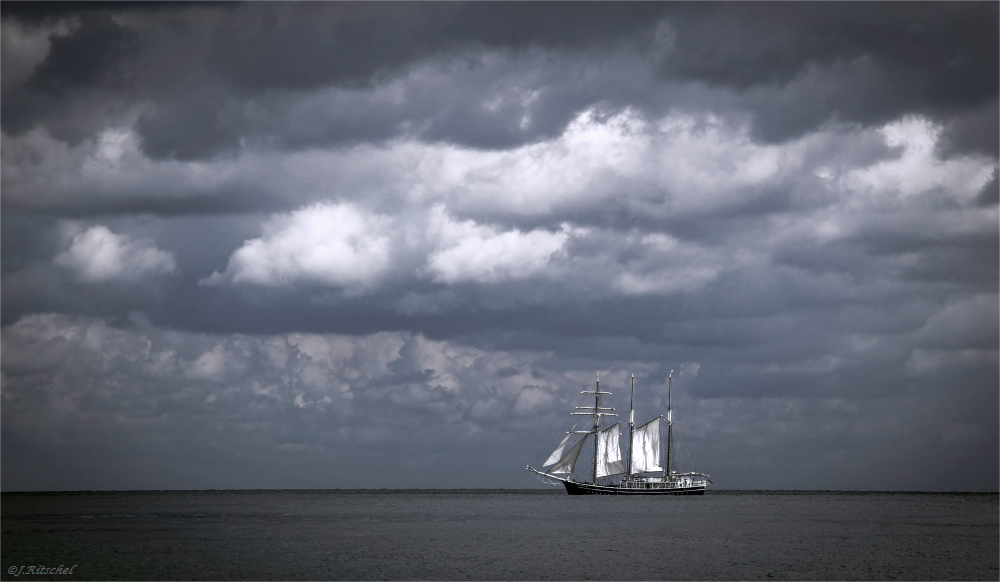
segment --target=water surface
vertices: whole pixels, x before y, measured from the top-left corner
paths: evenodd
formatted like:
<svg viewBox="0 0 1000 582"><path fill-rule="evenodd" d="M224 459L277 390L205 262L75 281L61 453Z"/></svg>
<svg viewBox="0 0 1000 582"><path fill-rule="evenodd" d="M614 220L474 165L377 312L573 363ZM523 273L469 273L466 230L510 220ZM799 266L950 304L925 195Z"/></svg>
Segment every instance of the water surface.
<svg viewBox="0 0 1000 582"><path fill-rule="evenodd" d="M794 492L711 492L699 497L571 497L558 490L364 490L211 491L3 493L0 509L3 579L18 579L7 572L13 566L77 566L71 576L21 575L19 579L328 579L377 580L615 579L978 580L1000 580L998 494L969 494Z"/></svg>

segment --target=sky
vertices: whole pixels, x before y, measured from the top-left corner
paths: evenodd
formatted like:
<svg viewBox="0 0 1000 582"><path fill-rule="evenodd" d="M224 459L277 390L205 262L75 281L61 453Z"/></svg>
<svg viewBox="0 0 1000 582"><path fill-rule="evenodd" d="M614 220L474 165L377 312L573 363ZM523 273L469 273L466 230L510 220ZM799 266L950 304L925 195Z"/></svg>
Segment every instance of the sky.
<svg viewBox="0 0 1000 582"><path fill-rule="evenodd" d="M706 472L720 489L920 490L996 491L1000 479L998 129L998 3L915 3L67 3L2 3L0 127L2 268L0 438L2 490L274 488L543 488L529 473L554 449L597 377L626 423L633 373L637 422L665 413L670 370L681 466Z"/></svg>

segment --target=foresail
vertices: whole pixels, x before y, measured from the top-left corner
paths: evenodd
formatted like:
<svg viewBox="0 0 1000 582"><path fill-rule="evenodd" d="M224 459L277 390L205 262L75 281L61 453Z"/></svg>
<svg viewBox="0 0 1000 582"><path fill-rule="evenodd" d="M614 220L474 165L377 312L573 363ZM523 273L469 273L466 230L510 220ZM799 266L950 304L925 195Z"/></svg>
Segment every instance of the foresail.
<svg viewBox="0 0 1000 582"><path fill-rule="evenodd" d="M543 464L543 467L557 462L563 457L567 444L573 435L569 432L562 440L557 447Z"/></svg>
<svg viewBox="0 0 1000 582"><path fill-rule="evenodd" d="M616 424L598 433L597 461L597 477L609 476L624 473L624 467L621 456L620 445L620 428L621 422Z"/></svg>
<svg viewBox="0 0 1000 582"><path fill-rule="evenodd" d="M586 439L586 436L575 445L554 465L548 471L551 473L573 473L576 463ZM572 435L567 435L565 441Z"/></svg>
<svg viewBox="0 0 1000 582"><path fill-rule="evenodd" d="M632 455L632 462L631 473L637 473L662 471L660 464L660 419L658 418L634 430L631 447Z"/></svg>
<svg viewBox="0 0 1000 582"><path fill-rule="evenodd" d="M549 457L542 465L543 467L558 461L563 457L566 447L579 421L577 421Z"/></svg>

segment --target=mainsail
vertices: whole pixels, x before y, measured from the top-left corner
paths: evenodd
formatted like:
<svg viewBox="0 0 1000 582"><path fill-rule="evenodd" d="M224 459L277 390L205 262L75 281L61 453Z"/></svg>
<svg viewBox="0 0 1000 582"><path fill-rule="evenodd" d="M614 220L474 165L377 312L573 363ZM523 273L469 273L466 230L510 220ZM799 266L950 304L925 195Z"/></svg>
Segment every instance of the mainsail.
<svg viewBox="0 0 1000 582"><path fill-rule="evenodd" d="M575 466L583 445L586 440L586 436L574 446L554 465L549 470L550 473L573 473ZM567 435L563 442L565 443L571 435Z"/></svg>
<svg viewBox="0 0 1000 582"><path fill-rule="evenodd" d="M596 435L598 440L597 449L597 466L596 477L602 477L624 473L624 466L622 462L620 447L620 426L620 422L600 432Z"/></svg>
<svg viewBox="0 0 1000 582"><path fill-rule="evenodd" d="M660 417L638 428L634 429L631 446L632 465L631 472L636 473L662 471L660 464Z"/></svg>

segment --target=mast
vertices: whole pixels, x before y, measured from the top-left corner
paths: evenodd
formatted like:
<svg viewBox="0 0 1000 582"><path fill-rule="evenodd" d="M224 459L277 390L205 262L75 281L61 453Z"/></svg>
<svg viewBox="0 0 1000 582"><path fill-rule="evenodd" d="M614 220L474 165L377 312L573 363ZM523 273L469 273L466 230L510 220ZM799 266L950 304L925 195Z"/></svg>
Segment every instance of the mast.
<svg viewBox="0 0 1000 582"><path fill-rule="evenodd" d="M634 372L631 376L630 416L629 421L629 437L627 451L627 461L625 475L626 480L631 476L632 462L632 448L634 429Z"/></svg>
<svg viewBox="0 0 1000 582"><path fill-rule="evenodd" d="M672 468L673 456L672 421L672 406L671 402L672 396L672 374L673 370L671 370L668 382L668 413L667 417L668 429L667 447L666 458L666 463L664 469L664 477L669 478L673 472Z"/></svg>
<svg viewBox="0 0 1000 582"><path fill-rule="evenodd" d="M597 474L598 452L600 424L600 416L598 413L601 404L600 399L599 372L598 369L596 382L595 395L594 425L593 429L595 437L594 442L594 449L592 473L592 481L596 486L597 482Z"/></svg>
<svg viewBox="0 0 1000 582"><path fill-rule="evenodd" d="M571 415L594 416L594 423L591 431L574 431L572 432L587 434L593 434L595 438L594 445L594 457L592 471L592 482L596 484L597 475L598 451L599 444L600 422L602 416L618 416L610 412L615 408L601 406L601 395L613 393L601 391L599 383L599 370L597 376L597 382L595 391L581 391L581 394L595 394L595 403L594 407L575 407L579 410L585 410L588 412L577 412L571 413Z"/></svg>

